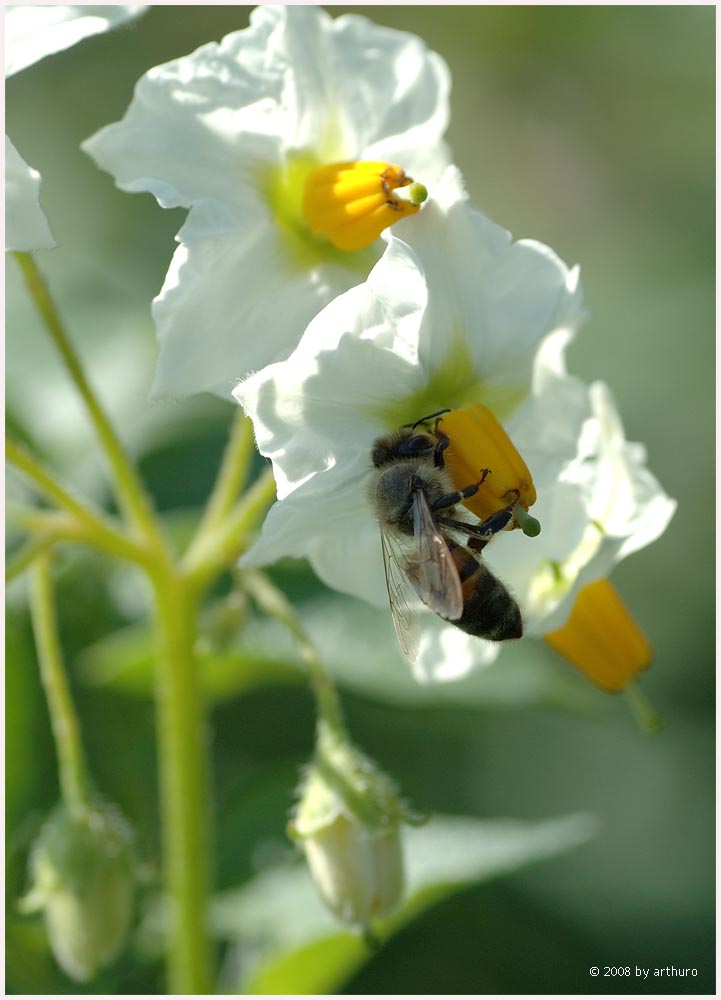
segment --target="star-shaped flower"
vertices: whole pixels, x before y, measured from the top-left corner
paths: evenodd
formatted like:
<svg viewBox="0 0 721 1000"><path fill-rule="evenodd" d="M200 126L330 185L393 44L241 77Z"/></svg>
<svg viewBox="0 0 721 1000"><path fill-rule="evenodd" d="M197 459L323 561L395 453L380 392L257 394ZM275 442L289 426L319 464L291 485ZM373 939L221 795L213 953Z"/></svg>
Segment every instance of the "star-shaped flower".
<svg viewBox="0 0 721 1000"><path fill-rule="evenodd" d="M250 26L147 73L137 85L133 101L121 122L108 126L84 143L84 148L128 192L150 191L162 206L190 209L165 284L153 307L160 348L153 394L176 395L207 390L228 396L238 378L290 353L308 322L333 297L364 279L384 248L377 236L389 224L414 212L448 161L442 138L448 115L449 73L442 59L412 35L376 26L360 16L343 16L334 20L318 7L266 6L252 12Z"/></svg>

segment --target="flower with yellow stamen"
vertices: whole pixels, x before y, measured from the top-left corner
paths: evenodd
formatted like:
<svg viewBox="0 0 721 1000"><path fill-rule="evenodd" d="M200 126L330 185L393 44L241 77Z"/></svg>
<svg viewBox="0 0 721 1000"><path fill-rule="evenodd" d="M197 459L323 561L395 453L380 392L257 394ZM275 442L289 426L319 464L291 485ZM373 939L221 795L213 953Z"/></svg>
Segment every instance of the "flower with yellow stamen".
<svg viewBox="0 0 721 1000"><path fill-rule="evenodd" d="M426 188L406 175L401 167L383 162L347 162L323 166L310 171L305 182L302 209L303 217L311 232L326 236L339 250L352 251L367 247L377 239L382 231L401 219L416 213L427 196Z"/></svg>
<svg viewBox="0 0 721 1000"><path fill-rule="evenodd" d="M150 191L162 206L190 210L163 288L152 306L160 348L152 395L176 397L206 390L229 397L239 378L291 353L307 323L337 295L362 282L385 248L377 239L389 225L417 213L425 191L412 177L433 188L450 159L442 137L448 123L450 78L445 62L414 35L382 27L354 14L333 18L318 6L268 5L253 10L249 26L182 58L153 68L140 79L125 117L89 138L82 147L129 192Z"/></svg>
<svg viewBox="0 0 721 1000"><path fill-rule="evenodd" d="M650 644L635 622L613 586L607 579L601 579L582 587L577 595L569 618L561 628L544 635L545 641L593 682L606 691L615 692L622 690L642 671L650 666L653 654Z"/></svg>

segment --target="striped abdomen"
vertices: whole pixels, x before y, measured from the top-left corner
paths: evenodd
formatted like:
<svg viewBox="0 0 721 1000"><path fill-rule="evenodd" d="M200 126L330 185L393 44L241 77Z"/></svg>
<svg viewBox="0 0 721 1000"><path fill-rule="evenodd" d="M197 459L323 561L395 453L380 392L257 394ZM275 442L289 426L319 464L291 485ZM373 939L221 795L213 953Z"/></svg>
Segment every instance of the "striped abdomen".
<svg viewBox="0 0 721 1000"><path fill-rule="evenodd" d="M522 619L519 607L502 582L495 577L486 566L467 549L447 537L445 539L459 574L462 586L464 606L462 617L452 623L469 634L496 641L519 638L523 635Z"/></svg>

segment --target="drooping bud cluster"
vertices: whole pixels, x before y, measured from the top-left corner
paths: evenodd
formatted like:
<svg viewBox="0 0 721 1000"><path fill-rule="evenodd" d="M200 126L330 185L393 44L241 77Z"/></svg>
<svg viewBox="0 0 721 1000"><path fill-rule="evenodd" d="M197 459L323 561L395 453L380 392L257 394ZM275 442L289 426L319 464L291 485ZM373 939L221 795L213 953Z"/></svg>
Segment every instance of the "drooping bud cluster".
<svg viewBox="0 0 721 1000"><path fill-rule="evenodd" d="M404 814L392 781L348 741L345 736L321 720L315 757L305 773L293 819L289 825L289 834L302 843L312 877L323 901L340 921L364 929L372 920L386 915L397 906L402 896L404 883L400 827Z"/></svg>
<svg viewBox="0 0 721 1000"><path fill-rule="evenodd" d="M58 963L71 978L83 982L93 979L99 969L116 957L126 941L132 914L135 878L131 829L114 807L98 803L85 808L72 810L61 802L46 821L33 848L30 864L32 887L21 903L24 913L42 912L52 949Z"/></svg>

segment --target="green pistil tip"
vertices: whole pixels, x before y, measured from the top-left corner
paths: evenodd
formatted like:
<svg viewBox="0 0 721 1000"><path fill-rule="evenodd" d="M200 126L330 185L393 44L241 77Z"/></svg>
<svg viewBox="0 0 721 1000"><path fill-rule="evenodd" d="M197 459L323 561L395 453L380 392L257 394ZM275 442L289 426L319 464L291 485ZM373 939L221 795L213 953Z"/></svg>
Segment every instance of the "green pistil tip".
<svg viewBox="0 0 721 1000"><path fill-rule="evenodd" d="M641 729L651 735L658 733L663 727L663 719L654 709L638 684L632 681L625 687L624 692L630 704L633 713Z"/></svg>
<svg viewBox="0 0 721 1000"><path fill-rule="evenodd" d="M535 537L539 535L541 531L541 527L540 522L521 507L517 506L514 511L514 518L521 528L524 534L530 537Z"/></svg>
<svg viewBox="0 0 721 1000"><path fill-rule="evenodd" d="M409 186L408 191L409 201L415 205L420 205L427 199L428 195L427 188L422 183L414 182Z"/></svg>

